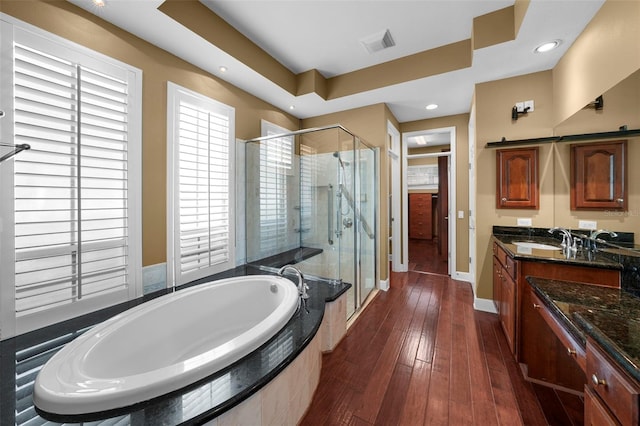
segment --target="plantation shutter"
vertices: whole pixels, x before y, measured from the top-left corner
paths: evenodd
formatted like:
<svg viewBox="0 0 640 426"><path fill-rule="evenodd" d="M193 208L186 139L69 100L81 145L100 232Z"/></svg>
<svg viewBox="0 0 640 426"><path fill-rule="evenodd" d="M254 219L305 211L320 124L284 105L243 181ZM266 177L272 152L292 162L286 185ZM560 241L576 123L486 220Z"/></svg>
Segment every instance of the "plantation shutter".
<svg viewBox="0 0 640 426"><path fill-rule="evenodd" d="M290 233L288 229L288 194L290 190L287 177L293 175L293 136L284 136L265 140L260 142L260 219L260 252L263 256L267 256L279 253L287 249L287 244ZM262 136L270 136L284 133L288 130L266 123L265 129Z"/></svg>
<svg viewBox="0 0 640 426"><path fill-rule="evenodd" d="M233 109L200 95L189 93L184 89L176 89L178 93L176 127L177 150L176 155L176 191L173 196L177 206L174 221L177 234L174 257L177 282L182 283L234 267L233 220L231 207L233 203L232 155L233 141L232 135Z"/></svg>
<svg viewBox="0 0 640 426"><path fill-rule="evenodd" d="M141 71L46 33L40 34L7 24L2 49L8 49L13 60L3 63L3 72L10 76L2 82L4 93L11 94L12 104L9 125L2 129L2 138L17 144L27 144L31 147L2 164L1 192L5 195L0 213L12 229L3 234L2 248L8 251L1 270L3 295L14 294L2 315L3 338L86 313L136 296L140 279L139 209L132 209L140 185L131 169L134 163L140 169L139 146L132 147L132 137L137 143L139 134Z"/></svg>

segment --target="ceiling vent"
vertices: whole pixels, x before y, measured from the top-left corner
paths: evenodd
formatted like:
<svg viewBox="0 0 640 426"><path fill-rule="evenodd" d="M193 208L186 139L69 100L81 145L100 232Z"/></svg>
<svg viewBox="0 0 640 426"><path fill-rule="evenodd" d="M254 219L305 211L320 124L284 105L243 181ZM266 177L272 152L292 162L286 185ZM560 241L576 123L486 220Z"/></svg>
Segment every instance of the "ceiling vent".
<svg viewBox="0 0 640 426"><path fill-rule="evenodd" d="M360 41L368 52L372 53L391 47L395 45L395 43L389 31L390 30L386 30L363 38Z"/></svg>

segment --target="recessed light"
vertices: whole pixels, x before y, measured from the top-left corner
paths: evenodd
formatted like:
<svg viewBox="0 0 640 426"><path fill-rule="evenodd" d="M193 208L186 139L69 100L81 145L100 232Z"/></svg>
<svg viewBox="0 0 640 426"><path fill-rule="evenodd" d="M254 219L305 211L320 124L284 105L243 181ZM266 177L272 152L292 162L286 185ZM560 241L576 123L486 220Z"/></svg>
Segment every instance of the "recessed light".
<svg viewBox="0 0 640 426"><path fill-rule="evenodd" d="M104 7L105 5L105 1L103 0L92 0L93 4L97 7Z"/></svg>
<svg viewBox="0 0 640 426"><path fill-rule="evenodd" d="M225 66L220 66L219 69L220 72L224 73L229 69Z"/></svg>
<svg viewBox="0 0 640 426"><path fill-rule="evenodd" d="M544 43L535 48L534 51L536 53L544 53L552 50L556 48L561 44L560 40L555 40L553 41Z"/></svg>
<svg viewBox="0 0 640 426"><path fill-rule="evenodd" d="M438 108L438 105L436 104L430 104L425 107L428 110L434 110Z"/></svg>
<svg viewBox="0 0 640 426"><path fill-rule="evenodd" d="M290 110L294 110L295 108L295 106L294 105L290 105L289 108Z"/></svg>

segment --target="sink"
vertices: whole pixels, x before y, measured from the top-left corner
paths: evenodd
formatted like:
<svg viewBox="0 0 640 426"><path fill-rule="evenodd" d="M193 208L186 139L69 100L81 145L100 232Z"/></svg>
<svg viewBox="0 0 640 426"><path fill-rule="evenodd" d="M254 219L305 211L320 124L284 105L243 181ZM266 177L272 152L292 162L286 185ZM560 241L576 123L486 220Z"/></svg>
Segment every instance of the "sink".
<svg viewBox="0 0 640 426"><path fill-rule="evenodd" d="M527 241L522 241L520 242L513 242L513 244L519 247L527 248L531 249L550 250L561 250L561 247L556 246L547 244L533 242Z"/></svg>

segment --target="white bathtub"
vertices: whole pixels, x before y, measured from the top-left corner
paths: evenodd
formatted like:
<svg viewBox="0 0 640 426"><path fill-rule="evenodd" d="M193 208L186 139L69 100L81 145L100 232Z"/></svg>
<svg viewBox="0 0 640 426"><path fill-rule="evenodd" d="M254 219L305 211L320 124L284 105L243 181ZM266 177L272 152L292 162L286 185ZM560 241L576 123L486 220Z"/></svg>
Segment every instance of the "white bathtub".
<svg viewBox="0 0 640 426"><path fill-rule="evenodd" d="M278 276L255 275L220 280L171 293L140 305L124 312L93 328L67 345L48 361L36 377L33 393L34 404L43 411L63 415L72 415L98 412L124 407L156 397L181 388L218 371L252 352L276 334L288 321L296 311L298 297L297 288L290 280Z"/></svg>

